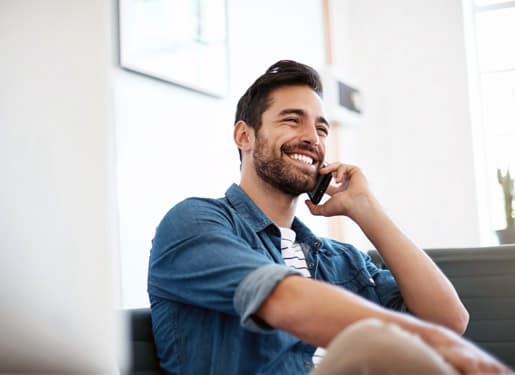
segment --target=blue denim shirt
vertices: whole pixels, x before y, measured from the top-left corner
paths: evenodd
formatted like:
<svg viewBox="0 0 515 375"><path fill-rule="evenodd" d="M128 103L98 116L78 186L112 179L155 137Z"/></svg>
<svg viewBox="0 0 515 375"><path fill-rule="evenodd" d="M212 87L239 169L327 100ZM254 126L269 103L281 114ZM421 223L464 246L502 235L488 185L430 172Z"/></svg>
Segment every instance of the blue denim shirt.
<svg viewBox="0 0 515 375"><path fill-rule="evenodd" d="M151 305L153 330L161 365L169 374L306 374L312 369L312 356L316 348L283 331L273 329L252 316L275 287L285 276L298 273L285 265L280 252L280 231L271 221L237 185L233 184L222 199L190 198L178 204L168 212L158 227L150 254L148 288ZM306 260L312 277L339 286L386 307L397 309L402 308L402 298L396 283L390 272L376 268L368 256L348 244L317 237L296 217L292 226L306 255Z"/></svg>

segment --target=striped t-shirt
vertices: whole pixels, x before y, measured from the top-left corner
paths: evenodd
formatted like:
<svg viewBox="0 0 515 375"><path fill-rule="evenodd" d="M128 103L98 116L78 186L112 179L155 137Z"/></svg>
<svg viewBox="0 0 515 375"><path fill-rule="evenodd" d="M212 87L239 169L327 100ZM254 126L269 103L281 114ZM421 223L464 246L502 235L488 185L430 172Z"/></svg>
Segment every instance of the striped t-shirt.
<svg viewBox="0 0 515 375"><path fill-rule="evenodd" d="M296 232L289 228L279 228L281 233L281 251L282 257L286 264L286 265L299 271L304 277L311 278L311 275L308 269L304 253L299 243L295 241L296 237ZM322 348L317 348L313 356L313 365L316 367L323 357L326 351Z"/></svg>

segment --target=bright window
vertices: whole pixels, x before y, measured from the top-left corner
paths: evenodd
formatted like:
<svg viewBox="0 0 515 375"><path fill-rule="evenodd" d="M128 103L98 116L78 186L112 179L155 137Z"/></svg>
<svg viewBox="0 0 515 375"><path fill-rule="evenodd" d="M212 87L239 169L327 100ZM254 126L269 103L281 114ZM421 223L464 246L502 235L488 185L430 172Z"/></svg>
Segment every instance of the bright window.
<svg viewBox="0 0 515 375"><path fill-rule="evenodd" d="M482 139L484 151L489 208L491 229L502 229L506 225L503 211L501 189L496 180L496 171L498 167L504 171L509 168L513 177L515 173L515 1L475 0L475 28L477 59L477 64L479 72L479 86L482 115Z"/></svg>

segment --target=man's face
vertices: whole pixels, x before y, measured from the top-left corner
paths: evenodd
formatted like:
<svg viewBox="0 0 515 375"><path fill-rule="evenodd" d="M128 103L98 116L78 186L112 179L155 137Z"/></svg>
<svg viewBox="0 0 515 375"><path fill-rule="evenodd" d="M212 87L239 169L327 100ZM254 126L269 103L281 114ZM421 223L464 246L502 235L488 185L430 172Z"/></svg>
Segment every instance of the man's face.
<svg viewBox="0 0 515 375"><path fill-rule="evenodd" d="M325 157L325 142L329 129L329 125L323 114L323 106L320 97L311 89L307 86L286 86L274 90L271 94L271 105L261 116L261 126L256 133L255 146L252 154L255 171L259 177L274 187L292 196L297 196L314 188L316 177Z"/></svg>

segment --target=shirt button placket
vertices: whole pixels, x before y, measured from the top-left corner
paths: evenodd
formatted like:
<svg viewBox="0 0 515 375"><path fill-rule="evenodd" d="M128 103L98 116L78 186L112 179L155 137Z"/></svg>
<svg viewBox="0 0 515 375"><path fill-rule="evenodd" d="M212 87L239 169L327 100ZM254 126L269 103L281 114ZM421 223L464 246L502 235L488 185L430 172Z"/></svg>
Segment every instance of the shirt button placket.
<svg viewBox="0 0 515 375"><path fill-rule="evenodd" d="M319 249L321 245L320 241L316 241L312 244L313 248L313 254L317 255L319 251Z"/></svg>
<svg viewBox="0 0 515 375"><path fill-rule="evenodd" d="M314 255L318 255L319 249L321 245L321 242L317 240L318 241L314 241L312 245L313 249L313 253ZM307 266L309 267L307 268L311 270L315 268L315 264L314 262L310 262Z"/></svg>

